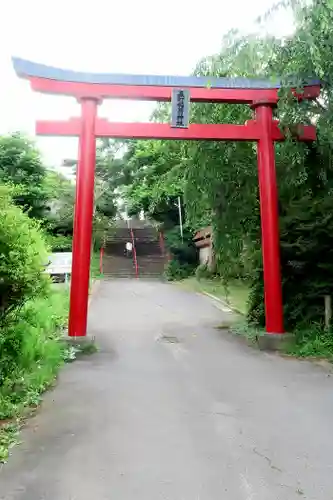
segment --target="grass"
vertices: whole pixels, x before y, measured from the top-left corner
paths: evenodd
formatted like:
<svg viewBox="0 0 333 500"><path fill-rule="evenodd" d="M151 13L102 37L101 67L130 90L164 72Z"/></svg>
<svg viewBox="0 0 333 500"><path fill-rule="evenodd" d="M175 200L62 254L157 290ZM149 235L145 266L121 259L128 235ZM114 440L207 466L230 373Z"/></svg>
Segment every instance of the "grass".
<svg viewBox="0 0 333 500"><path fill-rule="evenodd" d="M294 356L306 358L313 358L326 359L333 362L333 330L324 330L322 325L314 324L299 328L294 331L295 339L295 343L288 348L287 353Z"/></svg>
<svg viewBox="0 0 333 500"><path fill-rule="evenodd" d="M103 276L100 272L100 256L99 252L94 251L91 256L91 263L90 270L91 278L94 279L99 279L103 277Z"/></svg>
<svg viewBox="0 0 333 500"><path fill-rule="evenodd" d="M228 285L227 290L220 279L204 279L198 280L194 277L191 277L181 282L182 286L201 293L208 293L222 300L231 306L232 308L245 315L247 311L247 304L249 289L245 283L241 281L236 281L236 280Z"/></svg>
<svg viewBox="0 0 333 500"><path fill-rule="evenodd" d="M98 348L95 342L88 342L90 343L83 344L79 346L79 350L80 354L86 355L90 355L95 353L98 352Z"/></svg>
<svg viewBox="0 0 333 500"><path fill-rule="evenodd" d="M76 360L79 356L83 355L85 356L94 354L98 352L98 347L94 339L88 342L86 340L82 342L76 339L73 341L68 343L67 348L65 354L65 361L70 362Z"/></svg>
<svg viewBox="0 0 333 500"><path fill-rule="evenodd" d="M326 331L323 329L323 325L315 324L310 325L303 325L292 332L294 338L287 346L284 351L285 353L295 357L308 358L325 359L333 362L333 329ZM242 281L235 281L229 285L227 291L219 279L204 279L198 280L193 276L182 281L181 285L190 290L202 293L208 293L218 298L227 303L236 310L245 315L247 311L247 304L249 289ZM217 326L220 329L228 329L235 334L243 336L251 343L255 344L258 336L263 335L264 330L247 324L245 320L230 323Z"/></svg>
<svg viewBox="0 0 333 500"><path fill-rule="evenodd" d="M233 324L232 324L230 329L232 333L245 337L249 342L255 344L257 340L258 336L262 335L264 334L264 330L248 324L245 319L244 321L240 321Z"/></svg>
<svg viewBox="0 0 333 500"><path fill-rule="evenodd" d="M328 331L323 329L323 325L319 324L313 324L300 327L291 332L291 336L281 349L283 353L293 357L310 359L325 360L333 362L333 333L332 329ZM252 344L256 344L258 336L266 334L264 329L249 325L246 321L240 321L229 326L232 333L243 336Z"/></svg>
<svg viewBox="0 0 333 500"><path fill-rule="evenodd" d="M0 427L0 463L4 463L7 462L10 454L10 450L13 446L17 444L19 440L19 434L20 426L18 422L12 422L4 424Z"/></svg>
<svg viewBox="0 0 333 500"><path fill-rule="evenodd" d="M62 335L61 331L67 321L68 309L68 291L64 288L51 287L46 297L39 297L26 303L24 307L13 315L10 322L0 331L0 354L1 362L0 385L0 462L7 461L10 449L17 440L18 430L23 419L40 404L42 393L53 383L61 366L65 360L67 354L65 346L59 341Z"/></svg>

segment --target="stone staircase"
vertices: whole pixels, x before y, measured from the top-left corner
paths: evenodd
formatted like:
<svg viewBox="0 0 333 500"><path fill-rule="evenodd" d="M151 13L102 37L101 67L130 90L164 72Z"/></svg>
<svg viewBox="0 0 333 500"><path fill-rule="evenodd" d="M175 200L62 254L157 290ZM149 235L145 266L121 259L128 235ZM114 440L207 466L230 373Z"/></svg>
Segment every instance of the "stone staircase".
<svg viewBox="0 0 333 500"><path fill-rule="evenodd" d="M111 278L135 278L136 274L133 259L134 258L125 256L124 251L125 243L120 243L106 246L104 255L103 260L103 274L106 279Z"/></svg>
<svg viewBox="0 0 333 500"><path fill-rule="evenodd" d="M159 241L149 240L145 239L145 235L137 230L133 233L137 239L135 243L137 255L138 269L139 277L154 278L159 278L163 275L165 262L165 258L161 251Z"/></svg>
<svg viewBox="0 0 333 500"><path fill-rule="evenodd" d="M146 226L137 224L132 228L134 239L138 270L138 278L151 279L161 279L163 275L165 262L165 257L162 253L160 245L159 234L154 227L147 225ZM125 256L125 246L127 241L132 241L131 230L127 227L116 227L106 238L105 250L103 262L103 274L106 279L119 278L136 278L136 273L134 258Z"/></svg>

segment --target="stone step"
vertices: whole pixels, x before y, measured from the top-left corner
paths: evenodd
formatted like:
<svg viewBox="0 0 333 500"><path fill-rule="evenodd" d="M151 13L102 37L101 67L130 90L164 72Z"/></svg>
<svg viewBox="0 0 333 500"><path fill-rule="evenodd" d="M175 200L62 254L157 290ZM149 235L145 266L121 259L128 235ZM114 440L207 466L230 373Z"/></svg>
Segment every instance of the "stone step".
<svg viewBox="0 0 333 500"><path fill-rule="evenodd" d="M147 243L151 242L158 243L159 241L159 235L158 231L154 228L147 228L133 229L133 234L136 244L143 243ZM106 237L106 244L109 245L113 243L119 243L123 242L124 244L132 239L132 234L129 228L118 228L110 232Z"/></svg>

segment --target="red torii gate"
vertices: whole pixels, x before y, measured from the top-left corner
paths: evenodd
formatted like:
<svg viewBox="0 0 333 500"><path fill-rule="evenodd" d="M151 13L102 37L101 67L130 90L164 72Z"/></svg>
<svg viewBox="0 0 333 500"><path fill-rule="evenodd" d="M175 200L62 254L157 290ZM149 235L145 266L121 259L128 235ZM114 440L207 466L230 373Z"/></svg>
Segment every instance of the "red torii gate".
<svg viewBox="0 0 333 500"><path fill-rule="evenodd" d="M284 333L280 267L278 215L278 199L275 168L274 141L283 141L284 137L273 117L273 109L278 101L279 82L238 78L148 76L141 75L97 74L77 72L50 67L13 57L13 65L18 76L28 79L34 91L74 96L81 104L81 117L63 121L36 121L36 134L44 135L79 136L79 145L74 222L73 257L70 300L69 335L73 338L86 336L94 191L94 177L96 154L96 137L151 139L250 141L258 142L258 173L259 181L265 297L266 332L271 335ZM186 128L172 128L169 124L151 123L112 123L97 117L97 106L105 98L169 101L175 88L188 90L191 102L202 102L238 104L243 103L251 105L255 111L255 119L242 125L220 124L191 124ZM313 81L305 85L301 94L297 94L299 99L312 99L318 97L320 92L320 81ZM315 140L315 128L311 126L299 126L299 139L303 141Z"/></svg>

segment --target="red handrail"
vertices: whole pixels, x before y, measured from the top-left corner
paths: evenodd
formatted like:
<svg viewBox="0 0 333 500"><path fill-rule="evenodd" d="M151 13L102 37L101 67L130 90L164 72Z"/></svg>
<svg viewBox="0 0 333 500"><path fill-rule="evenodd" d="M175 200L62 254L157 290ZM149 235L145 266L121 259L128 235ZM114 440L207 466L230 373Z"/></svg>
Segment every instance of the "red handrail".
<svg viewBox="0 0 333 500"><path fill-rule="evenodd" d="M100 250L100 254L99 267L99 271L102 276L103 273L103 261L104 251L104 247L101 247Z"/></svg>
<svg viewBox="0 0 333 500"><path fill-rule="evenodd" d="M133 260L135 268L135 273L137 279L139 275L139 274L137 258L135 243L134 234L132 229L130 229L131 239L132 239L133 255Z"/></svg>
<svg viewBox="0 0 333 500"><path fill-rule="evenodd" d="M171 259L172 258L170 252L167 250L166 250L164 234L162 231L159 231L159 244L161 252L161 254L164 260L164 263L167 264Z"/></svg>
<svg viewBox="0 0 333 500"><path fill-rule="evenodd" d="M162 231L159 231L159 244L162 256L166 255L165 254L165 248L164 239L164 235Z"/></svg>

